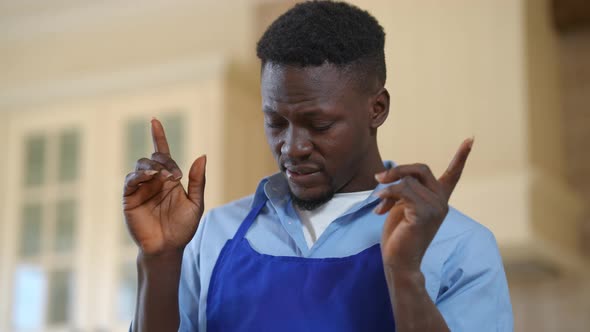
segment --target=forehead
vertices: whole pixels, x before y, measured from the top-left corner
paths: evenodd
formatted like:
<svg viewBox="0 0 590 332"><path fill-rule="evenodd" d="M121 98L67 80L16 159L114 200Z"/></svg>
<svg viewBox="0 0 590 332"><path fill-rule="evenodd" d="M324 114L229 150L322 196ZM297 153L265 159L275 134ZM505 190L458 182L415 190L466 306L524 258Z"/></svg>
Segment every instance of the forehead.
<svg viewBox="0 0 590 332"><path fill-rule="evenodd" d="M287 103L317 99L329 99L338 98L344 95L349 95L354 94L353 84L351 84L351 75L342 69L330 64L325 64L321 66L311 67L298 67L268 63L262 68L261 77L261 92L264 103Z"/></svg>

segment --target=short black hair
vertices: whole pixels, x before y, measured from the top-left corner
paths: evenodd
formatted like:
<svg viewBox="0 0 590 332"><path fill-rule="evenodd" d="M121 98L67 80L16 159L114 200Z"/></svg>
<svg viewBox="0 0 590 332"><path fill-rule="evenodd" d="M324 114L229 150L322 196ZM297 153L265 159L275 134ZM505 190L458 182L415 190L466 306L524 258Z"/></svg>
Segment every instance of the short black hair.
<svg viewBox="0 0 590 332"><path fill-rule="evenodd" d="M348 70L352 70L364 79L369 78L377 78L379 84L384 85L386 78L386 69L384 51L385 34L383 28L371 14L355 6L343 2L327 1L310 1L297 4L274 21L267 29L257 44L257 56L261 60L263 69L266 63L301 67L318 66L328 63Z"/></svg>

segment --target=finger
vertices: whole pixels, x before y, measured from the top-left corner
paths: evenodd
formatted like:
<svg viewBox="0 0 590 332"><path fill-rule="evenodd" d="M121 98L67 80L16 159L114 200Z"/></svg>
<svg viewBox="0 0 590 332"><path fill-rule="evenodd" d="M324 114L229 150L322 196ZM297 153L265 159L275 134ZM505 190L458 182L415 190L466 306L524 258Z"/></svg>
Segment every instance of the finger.
<svg viewBox="0 0 590 332"><path fill-rule="evenodd" d="M439 181L443 187L443 190L448 200L460 178L468 157L471 151L473 144L474 140L473 138L469 138L463 141L450 164L447 169L439 179Z"/></svg>
<svg viewBox="0 0 590 332"><path fill-rule="evenodd" d="M205 173L207 160L206 155L202 155L194 161L189 171L189 175L187 193L190 200L198 206L201 210L204 209L204 193L206 178Z"/></svg>
<svg viewBox="0 0 590 332"><path fill-rule="evenodd" d="M171 172L162 164L156 161L146 158L142 158L137 161L135 170L138 171L146 170L144 171L155 170L160 172L166 177L173 176L172 172Z"/></svg>
<svg viewBox="0 0 590 332"><path fill-rule="evenodd" d="M132 194L125 196L123 202L124 210L129 210L137 207L145 203L157 195L162 193L162 189L165 183L171 180L171 175L167 177L162 175L162 172L159 172L158 175L153 176L150 180L141 183L138 187Z"/></svg>
<svg viewBox="0 0 590 332"><path fill-rule="evenodd" d="M425 205L432 206L438 206L446 203L440 196L439 194L434 193L413 177L405 177L403 182L390 186L394 188L383 190L376 195L384 198L379 205L375 208L374 212L377 214L384 214L391 210L396 205L405 200L412 204L417 206L424 203ZM392 193L388 191L393 191L392 196L388 196Z"/></svg>
<svg viewBox="0 0 590 332"><path fill-rule="evenodd" d="M400 182L389 186L376 193L376 195L382 199L389 199L391 202L385 204L391 204L398 200L403 199L410 203L416 203L421 201L421 199L414 188L414 187L419 186L427 190L415 177L407 176L402 178ZM382 214L388 211L387 209L383 209Z"/></svg>
<svg viewBox="0 0 590 332"><path fill-rule="evenodd" d="M413 177L408 177L403 180L406 184L406 188L401 189L402 192L401 197L397 202L393 203L391 198L385 202L381 212L384 213L389 211L390 215L394 210L398 208L397 205L403 202L405 207L411 209L413 217L408 219L417 222L422 222L429 223L434 222L437 224L443 220L448 210L447 204L445 199L434 193L424 186ZM407 213L405 216L408 217Z"/></svg>
<svg viewBox="0 0 590 332"><path fill-rule="evenodd" d="M383 214L391 209L399 200L394 198L389 198L389 197L381 200L381 202L375 207L373 211L374 213L379 215Z"/></svg>
<svg viewBox="0 0 590 332"><path fill-rule="evenodd" d="M141 184L150 180L159 172L155 170L143 170L141 171L136 171L129 173L126 177L124 187L123 195L128 196L132 194L139 188Z"/></svg>
<svg viewBox="0 0 590 332"><path fill-rule="evenodd" d="M181 170L175 161L168 154L164 154L159 152L156 152L151 155L151 160L155 161L161 164L169 171L173 174L176 180L180 180L182 178L183 174Z"/></svg>
<svg viewBox="0 0 590 332"><path fill-rule="evenodd" d="M404 165L396 166L375 175L376 180L381 183L389 183L397 181L406 176L412 176L416 178L425 186L433 192L439 192L441 188L440 184L434 176L428 165L416 163L418 164Z"/></svg>
<svg viewBox="0 0 590 332"><path fill-rule="evenodd" d="M393 232L399 223L403 220L404 216L404 210L405 208L403 204L403 200L398 200L390 211L383 226L382 237L383 239L387 239Z"/></svg>
<svg viewBox="0 0 590 332"><path fill-rule="evenodd" d="M169 147L164 130L163 126L160 121L155 118L151 119L151 129L152 137L153 141L154 151L170 155L170 151Z"/></svg>

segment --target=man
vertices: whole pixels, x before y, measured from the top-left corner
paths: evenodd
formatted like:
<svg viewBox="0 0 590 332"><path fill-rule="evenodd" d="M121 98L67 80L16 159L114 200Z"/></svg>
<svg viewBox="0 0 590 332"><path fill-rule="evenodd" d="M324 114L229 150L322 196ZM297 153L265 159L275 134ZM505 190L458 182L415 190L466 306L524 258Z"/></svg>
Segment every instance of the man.
<svg viewBox="0 0 590 332"><path fill-rule="evenodd" d="M178 180L184 175L172 159L160 121L152 120L155 154L138 161L136 170L126 177L123 203L127 225L139 247L138 264L139 293L133 329L137 331L424 331L512 331L512 314L504 271L493 235L485 228L447 205L449 197L458 181L474 140L464 141L446 171L438 180L424 164L397 165L381 160L376 139L377 130L389 114L389 95L385 85L384 30L370 14L348 4L322 1L299 4L277 19L260 39L256 50L261 62L261 88L266 137L281 172L262 180L254 195L212 210L202 220L206 157L199 157L192 165L186 192ZM234 160L236 167L243 161Z"/></svg>

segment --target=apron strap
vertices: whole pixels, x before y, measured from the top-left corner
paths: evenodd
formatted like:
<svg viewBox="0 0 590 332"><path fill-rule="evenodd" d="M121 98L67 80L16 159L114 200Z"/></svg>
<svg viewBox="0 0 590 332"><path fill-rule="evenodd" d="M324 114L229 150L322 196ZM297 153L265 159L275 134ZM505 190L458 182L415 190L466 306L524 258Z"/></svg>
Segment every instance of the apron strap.
<svg viewBox="0 0 590 332"><path fill-rule="evenodd" d="M236 243L242 239L246 234L248 230L255 220L257 216L265 205L267 201L266 196L265 199L261 199L259 203L251 209L249 213L240 226L235 234L233 239L238 241L231 241Z"/></svg>

